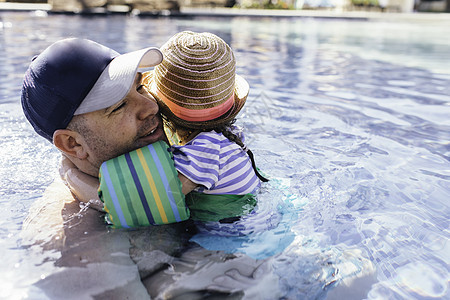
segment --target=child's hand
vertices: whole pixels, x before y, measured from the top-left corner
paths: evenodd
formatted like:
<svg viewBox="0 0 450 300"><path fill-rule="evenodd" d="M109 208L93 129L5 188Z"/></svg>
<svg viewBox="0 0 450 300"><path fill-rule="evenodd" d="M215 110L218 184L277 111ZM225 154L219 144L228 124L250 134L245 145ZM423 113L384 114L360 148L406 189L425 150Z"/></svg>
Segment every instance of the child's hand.
<svg viewBox="0 0 450 300"><path fill-rule="evenodd" d="M98 190L99 182L98 178L89 175L85 173L80 171L69 159L63 155L59 172L62 179L66 185L67 185L74 196L78 201L83 202L87 204L91 207L98 210L103 211L103 203L99 199L97 191Z"/></svg>

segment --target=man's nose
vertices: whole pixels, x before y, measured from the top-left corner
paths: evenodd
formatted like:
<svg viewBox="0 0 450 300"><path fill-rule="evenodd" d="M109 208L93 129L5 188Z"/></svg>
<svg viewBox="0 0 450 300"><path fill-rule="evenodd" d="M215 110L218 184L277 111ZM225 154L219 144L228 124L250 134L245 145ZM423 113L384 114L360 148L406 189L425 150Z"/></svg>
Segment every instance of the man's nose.
<svg viewBox="0 0 450 300"><path fill-rule="evenodd" d="M138 117L140 120L144 120L149 117L156 115L159 111L159 108L155 100L145 96L141 95L139 96L141 96L139 100L139 108Z"/></svg>

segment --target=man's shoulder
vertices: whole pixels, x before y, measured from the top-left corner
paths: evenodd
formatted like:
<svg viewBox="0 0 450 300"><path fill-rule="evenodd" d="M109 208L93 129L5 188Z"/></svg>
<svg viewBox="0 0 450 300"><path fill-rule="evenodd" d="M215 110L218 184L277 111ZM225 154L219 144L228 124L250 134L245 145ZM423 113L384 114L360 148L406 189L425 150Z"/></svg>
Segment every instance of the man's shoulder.
<svg viewBox="0 0 450 300"><path fill-rule="evenodd" d="M33 203L30 208L27 216L23 223L21 235L24 242L29 244L44 243L56 243L54 246L58 247L57 244L62 242L63 228L63 221L62 212L66 202L75 201L67 188L61 180L58 177L45 191L42 196Z"/></svg>
<svg viewBox="0 0 450 300"><path fill-rule="evenodd" d="M31 206L22 227L21 236L24 244L41 244L44 248L51 249L60 249L67 242L66 238L69 233L72 236L79 234L81 237L85 231L89 231L101 226L105 227L99 217L99 212L93 209L82 209L78 201L74 199L70 191L59 177L58 175L49 187L47 187L42 196L35 201ZM83 222L78 221L82 216Z"/></svg>

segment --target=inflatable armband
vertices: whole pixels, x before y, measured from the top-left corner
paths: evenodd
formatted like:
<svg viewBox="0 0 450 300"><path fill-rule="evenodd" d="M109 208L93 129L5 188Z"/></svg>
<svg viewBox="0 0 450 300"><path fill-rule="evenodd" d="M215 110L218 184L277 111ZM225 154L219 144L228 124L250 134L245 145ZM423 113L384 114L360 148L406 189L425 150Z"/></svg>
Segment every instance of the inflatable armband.
<svg viewBox="0 0 450 300"><path fill-rule="evenodd" d="M185 202L185 198L182 192L181 185L171 155L167 150L168 145L161 140L152 144L125 154L102 163L100 170L100 184L98 192L100 198L103 202L107 220L114 228L129 228L173 223L187 220L190 214Z"/></svg>

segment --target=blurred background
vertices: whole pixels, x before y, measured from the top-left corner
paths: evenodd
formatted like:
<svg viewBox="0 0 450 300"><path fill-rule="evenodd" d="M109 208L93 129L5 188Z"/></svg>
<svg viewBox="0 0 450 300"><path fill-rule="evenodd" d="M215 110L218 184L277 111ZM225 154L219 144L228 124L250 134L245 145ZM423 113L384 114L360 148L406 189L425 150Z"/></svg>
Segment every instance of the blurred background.
<svg viewBox="0 0 450 300"><path fill-rule="evenodd" d="M195 9L225 8L246 9L262 9L267 10L271 9L292 10L345 11L396 12L400 13L421 12L450 12L450 0L0 0L0 9L11 8L11 4L41 4L46 5L47 9L56 12L70 12L78 13L82 12L97 13L107 12L122 13L145 14L158 14L162 12L165 14L173 14L184 10Z"/></svg>

